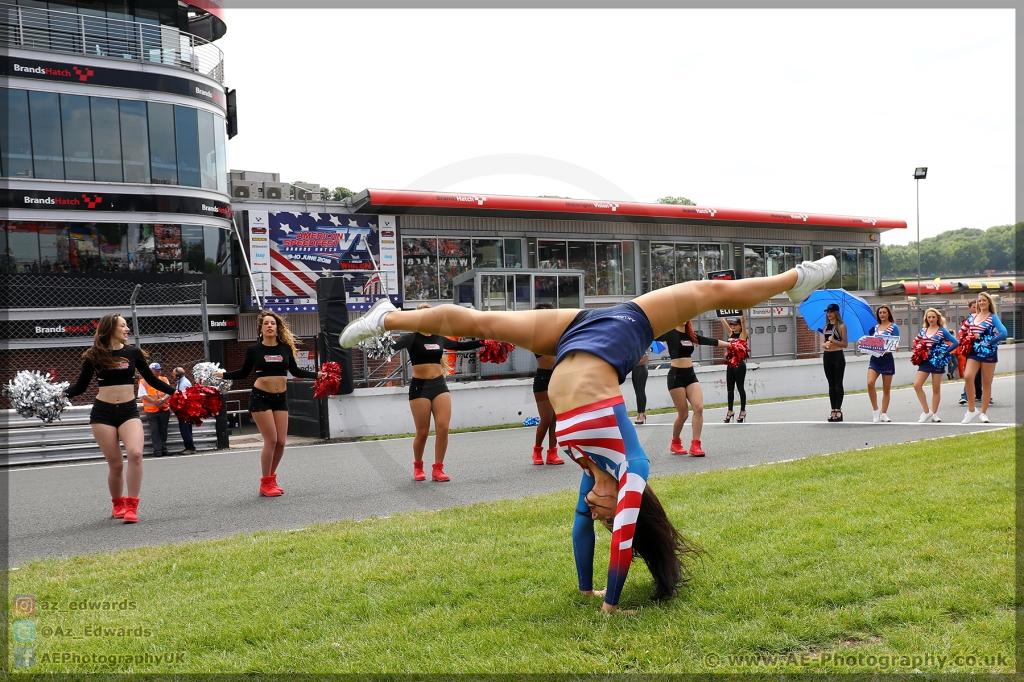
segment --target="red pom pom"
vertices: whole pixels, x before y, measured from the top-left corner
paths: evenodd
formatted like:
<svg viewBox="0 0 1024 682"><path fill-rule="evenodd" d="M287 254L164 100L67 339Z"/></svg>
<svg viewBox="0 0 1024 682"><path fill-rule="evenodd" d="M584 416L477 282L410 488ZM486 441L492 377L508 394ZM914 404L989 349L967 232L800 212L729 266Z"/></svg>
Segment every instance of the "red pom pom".
<svg viewBox="0 0 1024 682"><path fill-rule="evenodd" d="M971 330L969 325L965 320L960 329L958 334L959 346L951 353L962 355L966 357L972 353L974 343L977 339Z"/></svg>
<svg viewBox="0 0 1024 682"><path fill-rule="evenodd" d="M750 351L748 341L741 339L736 339L730 342L725 354L725 359L726 363L729 367L736 368L743 361L749 357Z"/></svg>
<svg viewBox="0 0 1024 682"><path fill-rule="evenodd" d="M169 405L171 409L179 419L194 426L201 426L204 420L216 416L220 411L222 401L219 390L210 386L192 385L184 391L179 391L172 395L169 401Z"/></svg>
<svg viewBox="0 0 1024 682"><path fill-rule="evenodd" d="M911 361L914 366L919 366L924 362L928 361L929 355L929 346L922 337L919 336L914 339L912 346L912 354Z"/></svg>
<svg viewBox="0 0 1024 682"><path fill-rule="evenodd" d="M336 362L330 361L323 364L320 369L323 376L319 376L314 383L314 398L320 400L337 393L340 385L341 373L341 365Z"/></svg>
<svg viewBox="0 0 1024 682"><path fill-rule="evenodd" d="M479 355L480 360L487 363L500 364L506 362L509 354L514 348L514 345L509 343L491 340L482 340L483 347Z"/></svg>

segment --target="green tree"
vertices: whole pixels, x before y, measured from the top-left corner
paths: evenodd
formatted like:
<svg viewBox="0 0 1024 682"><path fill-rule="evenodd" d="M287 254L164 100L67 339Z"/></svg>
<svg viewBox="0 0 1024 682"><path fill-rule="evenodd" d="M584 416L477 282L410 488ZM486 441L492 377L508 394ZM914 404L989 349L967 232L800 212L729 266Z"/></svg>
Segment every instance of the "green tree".
<svg viewBox="0 0 1024 682"><path fill-rule="evenodd" d="M330 201L339 202L348 197L354 196L354 192L344 187L336 187L332 190L324 190L325 198Z"/></svg>
<svg viewBox="0 0 1024 682"><path fill-rule="evenodd" d="M697 204L694 202L687 198L682 196L666 196L658 199L657 203L663 204L682 205L692 206Z"/></svg>

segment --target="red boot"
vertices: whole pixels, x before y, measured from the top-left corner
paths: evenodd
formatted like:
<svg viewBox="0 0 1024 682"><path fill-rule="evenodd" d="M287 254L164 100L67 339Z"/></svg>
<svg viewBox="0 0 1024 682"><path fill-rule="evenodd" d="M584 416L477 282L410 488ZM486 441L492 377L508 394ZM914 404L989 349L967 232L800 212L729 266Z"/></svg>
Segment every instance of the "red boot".
<svg viewBox="0 0 1024 682"><path fill-rule="evenodd" d="M566 462L558 456L558 448L556 447L554 448L549 448L547 451L547 455L546 464L551 465L560 465Z"/></svg>
<svg viewBox="0 0 1024 682"><path fill-rule="evenodd" d="M444 473L443 468L443 463L434 463L432 466L432 481L441 482L445 482L450 481L450 477Z"/></svg>
<svg viewBox="0 0 1024 682"><path fill-rule="evenodd" d="M260 496L274 497L282 495L282 491L274 483L273 476L266 476L260 478L259 494Z"/></svg>
<svg viewBox="0 0 1024 682"><path fill-rule="evenodd" d="M682 446L680 438L672 438L670 445L670 450L673 454L682 455L688 454L687 450Z"/></svg>
<svg viewBox="0 0 1024 682"><path fill-rule="evenodd" d="M125 497L120 497L118 498L112 498L113 509L111 516L113 518L124 518L125 514Z"/></svg>
<svg viewBox="0 0 1024 682"><path fill-rule="evenodd" d="M703 457L707 454L701 449L701 440L692 440L689 452L691 456L699 457Z"/></svg>
<svg viewBox="0 0 1024 682"><path fill-rule="evenodd" d="M277 483L276 477L276 473L270 475L271 482L271 486L280 492L278 493L283 495L283 490Z"/></svg>
<svg viewBox="0 0 1024 682"><path fill-rule="evenodd" d="M414 461L414 481L426 481L426 476L424 470L424 461Z"/></svg>
<svg viewBox="0 0 1024 682"><path fill-rule="evenodd" d="M535 465L544 465L543 450L542 446L534 446L532 456L534 466Z"/></svg>
<svg viewBox="0 0 1024 682"><path fill-rule="evenodd" d="M124 508L124 513L123 517L124 523L136 523L138 520L138 515L137 511L140 499L136 497L125 497L124 500L125 505Z"/></svg>

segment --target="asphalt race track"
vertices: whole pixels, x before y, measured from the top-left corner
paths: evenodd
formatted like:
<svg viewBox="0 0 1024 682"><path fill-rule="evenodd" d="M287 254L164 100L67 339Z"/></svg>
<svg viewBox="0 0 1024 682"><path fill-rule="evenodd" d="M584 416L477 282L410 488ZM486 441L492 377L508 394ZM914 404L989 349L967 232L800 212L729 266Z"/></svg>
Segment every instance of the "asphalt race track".
<svg viewBox="0 0 1024 682"><path fill-rule="evenodd" d="M260 530L301 528L315 522L358 519L542 494L579 487L580 469L569 460L564 466L533 466L530 455L535 429L531 427L451 435L445 469L452 478L450 483L413 482L411 439L289 447L277 474L285 496L265 499L257 495L260 474L257 451L227 451L182 457L145 460L139 524L129 525L110 518L105 462L30 467L9 470L9 566L15 567L32 558L70 556L142 546L215 538ZM1005 376L994 379L994 404L988 411L992 424L959 424L966 408L956 404L963 382L944 383L940 416L947 420L941 424L917 424L920 408L912 389L894 389L889 414L893 424L873 424L867 395L847 395L844 424L829 424L827 397L749 406L747 423L723 425L724 407L706 411L703 444L707 457L672 456L668 450L673 414L653 415L637 431L650 459L652 476L740 467L887 444L995 429L1015 423L1015 376ZM846 376L847 389L862 385L860 377ZM432 462L433 438L427 444L425 460ZM406 412L395 417L407 421L412 431L412 417ZM684 444L690 437L689 422L683 432Z"/></svg>

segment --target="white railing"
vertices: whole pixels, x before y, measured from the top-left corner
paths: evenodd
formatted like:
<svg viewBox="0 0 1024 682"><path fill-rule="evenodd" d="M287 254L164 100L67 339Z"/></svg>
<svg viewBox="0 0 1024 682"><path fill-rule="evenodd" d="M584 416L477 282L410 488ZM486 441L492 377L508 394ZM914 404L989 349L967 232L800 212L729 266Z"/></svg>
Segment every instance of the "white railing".
<svg viewBox="0 0 1024 682"><path fill-rule="evenodd" d="M170 26L112 19L81 14L5 4L0 4L0 46L86 55L95 57L153 62L188 70L224 83L223 52L208 41Z"/></svg>

